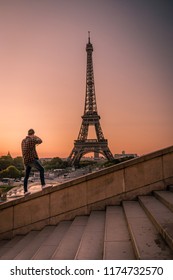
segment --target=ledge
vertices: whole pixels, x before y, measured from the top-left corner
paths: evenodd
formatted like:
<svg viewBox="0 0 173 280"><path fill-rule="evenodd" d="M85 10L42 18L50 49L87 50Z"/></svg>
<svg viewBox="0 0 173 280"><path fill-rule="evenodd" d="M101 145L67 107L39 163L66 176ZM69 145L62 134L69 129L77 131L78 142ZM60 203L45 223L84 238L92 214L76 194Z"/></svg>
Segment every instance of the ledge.
<svg viewBox="0 0 173 280"><path fill-rule="evenodd" d="M101 176L124 169L128 167L133 166L136 164L145 162L150 160L173 152L173 146L171 146L161 150L155 151L151 153L120 163L110 167L105 168L99 171L97 171L87 175L81 176L79 178L70 180L66 182L59 185L59 184L52 187L48 187L44 190L39 191L28 196L20 198L18 198L15 200L5 202L1 204L0 205L0 210L9 207L13 206L19 203L45 195L60 190L76 185L83 183L81 182L86 182Z"/></svg>
<svg viewBox="0 0 173 280"><path fill-rule="evenodd" d="M167 148L121 163L90 174L86 175L80 177L56 186L50 187L32 194L28 196L19 198L13 201L5 202L0 205L0 236L4 236L8 233L14 234L25 233L30 230L37 229L42 225L49 224L55 224L64 219L71 219L73 215L84 214L90 214L87 212L91 209L108 205L112 201L116 202L116 197L124 198L128 194L133 194L133 198L142 192L150 192L153 190L162 189L166 188L166 184L173 184L173 146Z"/></svg>

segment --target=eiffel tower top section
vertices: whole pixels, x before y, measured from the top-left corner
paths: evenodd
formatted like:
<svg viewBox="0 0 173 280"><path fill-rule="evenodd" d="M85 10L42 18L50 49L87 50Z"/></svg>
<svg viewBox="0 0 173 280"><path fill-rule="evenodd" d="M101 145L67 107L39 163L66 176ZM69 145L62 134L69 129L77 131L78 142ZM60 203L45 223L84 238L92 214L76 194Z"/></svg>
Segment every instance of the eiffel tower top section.
<svg viewBox="0 0 173 280"><path fill-rule="evenodd" d="M92 116L97 114L97 108L96 101L95 88L94 79L93 64L92 57L93 47L90 41L90 32L88 32L88 42L86 46L87 58L87 62L86 81L86 90L85 101L84 116L88 116L88 115Z"/></svg>
<svg viewBox="0 0 173 280"><path fill-rule="evenodd" d="M93 47L90 41L90 31L88 31L88 42L86 46L86 51L93 51Z"/></svg>

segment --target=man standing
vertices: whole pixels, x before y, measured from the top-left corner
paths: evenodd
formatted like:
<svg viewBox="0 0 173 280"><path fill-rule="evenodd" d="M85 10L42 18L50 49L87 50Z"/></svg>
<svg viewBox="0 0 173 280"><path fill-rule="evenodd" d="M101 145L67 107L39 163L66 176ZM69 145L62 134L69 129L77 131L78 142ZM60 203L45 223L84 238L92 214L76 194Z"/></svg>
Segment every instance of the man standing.
<svg viewBox="0 0 173 280"><path fill-rule="evenodd" d="M28 180L32 167L36 168L40 173L40 179L42 187L42 189L45 185L44 173L44 169L42 165L40 164L36 150L36 145L41 144L42 142L42 141L39 137L35 136L35 132L33 129L29 129L28 134L25 139L23 139L21 144L22 152L25 168L24 188L24 193L25 195L29 194L27 184L28 186Z"/></svg>

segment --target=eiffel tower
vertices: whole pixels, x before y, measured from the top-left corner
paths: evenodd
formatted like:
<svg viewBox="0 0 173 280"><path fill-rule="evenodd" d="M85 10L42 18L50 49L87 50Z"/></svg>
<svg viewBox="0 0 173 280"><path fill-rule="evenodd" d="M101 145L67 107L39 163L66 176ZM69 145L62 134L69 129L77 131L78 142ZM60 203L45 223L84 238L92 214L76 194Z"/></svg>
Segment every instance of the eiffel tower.
<svg viewBox="0 0 173 280"><path fill-rule="evenodd" d="M88 42L86 46L87 57L87 61L86 84L86 91L85 102L84 113L82 117L82 122L78 137L74 142L74 147L68 159L70 165L77 166L82 156L88 153L93 152L94 154L94 158L98 158L100 154L104 155L109 161L113 160L113 156L108 146L108 141L104 137L100 124L100 116L98 115L97 108L95 90L94 79L93 66L92 57L93 47L90 41L90 32L88 32ZM95 126L95 130L97 139L87 139L88 135L89 126Z"/></svg>

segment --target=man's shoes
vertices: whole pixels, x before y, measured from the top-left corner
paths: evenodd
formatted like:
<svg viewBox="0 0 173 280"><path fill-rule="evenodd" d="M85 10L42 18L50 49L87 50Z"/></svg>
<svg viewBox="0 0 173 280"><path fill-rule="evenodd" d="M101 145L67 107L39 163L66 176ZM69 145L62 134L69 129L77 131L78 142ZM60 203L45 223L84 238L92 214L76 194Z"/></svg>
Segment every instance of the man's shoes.
<svg viewBox="0 0 173 280"><path fill-rule="evenodd" d="M30 194L31 193L27 191L25 192L24 193L25 196Z"/></svg>

